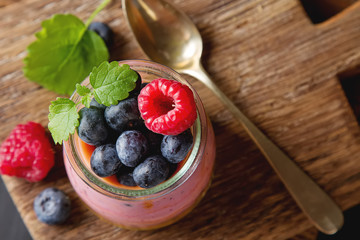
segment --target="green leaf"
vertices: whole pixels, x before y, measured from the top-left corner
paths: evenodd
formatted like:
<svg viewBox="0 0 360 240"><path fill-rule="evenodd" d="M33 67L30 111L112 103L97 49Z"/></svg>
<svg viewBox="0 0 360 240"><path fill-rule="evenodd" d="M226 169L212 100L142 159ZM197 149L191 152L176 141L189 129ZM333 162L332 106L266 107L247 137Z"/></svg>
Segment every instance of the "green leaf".
<svg viewBox="0 0 360 240"><path fill-rule="evenodd" d="M89 108L90 107L90 103L92 99L92 95L90 94L87 95L82 97L81 99L81 103L84 105L85 105L86 108Z"/></svg>
<svg viewBox="0 0 360 240"><path fill-rule="evenodd" d="M81 103L85 105L85 107L89 108L90 107L90 103L93 95L92 94L91 90L85 86L79 85L81 84L76 84L76 91L81 97L82 95L81 102Z"/></svg>
<svg viewBox="0 0 360 240"><path fill-rule="evenodd" d="M56 14L51 18L42 22L42 30L36 34L37 39L27 47L28 55L24 60L25 66L23 69L25 76L30 80L36 82L44 87L54 91L60 94L66 94L70 95L74 90L75 84L82 81L90 72L93 67L98 65L109 58L109 53L103 40L94 32L87 29L88 22L86 25L74 15L66 14ZM106 0L94 13L97 13L104 4L110 1ZM94 14L88 20L92 20Z"/></svg>
<svg viewBox="0 0 360 240"><path fill-rule="evenodd" d="M85 96L89 94L90 93L91 93L90 89L89 89L85 86L79 85L81 84L76 84L76 92L81 96Z"/></svg>
<svg viewBox="0 0 360 240"><path fill-rule="evenodd" d="M62 140L68 140L69 135L74 133L77 126L79 126L79 115L76 108L76 104L72 101L66 98L58 98L54 101L52 101L49 107L49 116L48 114L49 122L48 127L51 133L55 143L61 143Z"/></svg>
<svg viewBox="0 0 360 240"><path fill-rule="evenodd" d="M131 69L129 65L125 64L121 66L119 66L118 62L113 62L109 63L104 61L99 67L93 69L90 75L90 82L93 88L93 93L96 101L107 106L114 105L120 100L122 100L128 97L130 92L135 88L138 76L136 72Z"/></svg>

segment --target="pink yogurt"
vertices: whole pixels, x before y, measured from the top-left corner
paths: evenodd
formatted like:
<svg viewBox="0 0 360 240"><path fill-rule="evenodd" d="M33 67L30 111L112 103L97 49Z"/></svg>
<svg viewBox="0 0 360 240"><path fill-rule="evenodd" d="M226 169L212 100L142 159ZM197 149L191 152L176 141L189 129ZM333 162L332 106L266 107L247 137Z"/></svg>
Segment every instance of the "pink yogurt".
<svg viewBox="0 0 360 240"><path fill-rule="evenodd" d="M193 147L184 164L176 174L166 181L153 188L147 189L135 189L123 188L108 183L94 174L87 165L84 156L84 150L78 143L76 135L70 137L69 141L64 142L64 160L67 174L72 185L79 196L88 207L99 217L109 221L114 224L127 229L138 229L142 230L158 228L168 225L180 219L192 210L205 194L210 185L215 156L215 144L214 133L210 122L206 116L204 109L196 92L194 95L197 107L198 117L191 129L194 137L194 142ZM129 64L131 68L139 72L143 80L150 81L153 79L161 77L170 79L174 79L183 83L188 84L181 76L172 70L159 64L148 61L133 60L120 62L120 64ZM74 94L71 99L77 101L79 97ZM83 84L87 84L89 80L85 80Z"/></svg>

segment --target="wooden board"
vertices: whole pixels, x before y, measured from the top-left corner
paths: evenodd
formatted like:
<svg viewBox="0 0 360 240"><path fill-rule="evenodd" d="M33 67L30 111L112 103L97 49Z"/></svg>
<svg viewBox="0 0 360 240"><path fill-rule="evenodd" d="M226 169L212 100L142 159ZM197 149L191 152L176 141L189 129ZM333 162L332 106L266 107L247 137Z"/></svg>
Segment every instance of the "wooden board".
<svg viewBox="0 0 360 240"><path fill-rule="evenodd" d="M204 65L218 86L277 144L325 190L344 210L360 203L360 136L359 125L339 81L360 67L360 2L355 3L334 17L320 24L312 24L298 0L234 0L210 1L174 0L175 4L189 15L197 25L204 39ZM70 185L64 170L60 151L58 151L56 166L45 180L39 183L29 183L24 180L3 176L4 181L25 223L34 239L148 239L290 239L315 238L316 232L309 221L305 218L265 159L240 126L208 89L191 77L185 76L200 94L214 127L217 145L217 155L213 183L207 195L191 213L178 223L160 230L143 232L123 230L99 220L83 206ZM73 13L85 21L100 1L92 0L25 0L9 1L1 2L0 15L0 141L4 140L14 126L27 121L35 121L47 126L48 105L57 95L25 79L21 70L26 52L26 46L35 39L33 34L40 29L40 22L55 13ZM71 217L66 224L59 226L48 226L38 222L32 208L33 199L43 188L55 185L70 195L73 205ZM145 58L126 25L119 0L114 0L95 20L108 23L116 33L115 45L111 48L111 60Z"/></svg>

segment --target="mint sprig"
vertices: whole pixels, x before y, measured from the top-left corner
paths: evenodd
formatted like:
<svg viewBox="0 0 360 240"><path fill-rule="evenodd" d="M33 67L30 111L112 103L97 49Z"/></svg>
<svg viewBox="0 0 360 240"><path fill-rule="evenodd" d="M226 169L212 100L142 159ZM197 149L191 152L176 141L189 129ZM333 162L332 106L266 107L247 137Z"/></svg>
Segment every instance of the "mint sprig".
<svg viewBox="0 0 360 240"><path fill-rule="evenodd" d="M42 30L34 35L38 38L27 47L28 55L24 60L25 66L22 70L28 79L60 94L66 94L70 95L74 90L75 84L80 82L89 74L93 67L98 65L109 58L108 50L103 40L94 32L87 29L89 25L93 20L97 13L101 11L111 0L104 0L99 6L91 15L85 24L76 16L69 14L55 14L53 17L42 22Z"/></svg>
<svg viewBox="0 0 360 240"><path fill-rule="evenodd" d="M138 76L136 72L130 69L130 66L125 64L119 67L119 64L116 62L107 63L109 62L103 62L98 68L94 68L90 75L90 83L94 89L93 93L96 101L103 104L107 106L115 105L119 99L124 99L128 97L129 93L128 89L134 89L136 84L135 83ZM135 78L135 82L133 81Z"/></svg>
<svg viewBox="0 0 360 240"><path fill-rule="evenodd" d="M76 86L76 91L81 98L79 102L75 104L72 100L65 98L57 98L56 101L52 101L49 110L49 116L48 114L49 122L48 127L51 133L55 143L60 143L64 140L68 140L69 135L74 133L77 126L79 126L79 115L77 111L77 105L81 103L86 107L90 107L90 100L95 97L95 100L99 103L108 106L117 104L118 101L125 99L129 96L129 92L133 90L136 86L136 82L139 75L126 64L119 66L118 62L113 62L109 63L104 61L99 67L94 67L90 75L90 82L91 88L78 84Z"/></svg>
<svg viewBox="0 0 360 240"><path fill-rule="evenodd" d="M89 107L92 98L92 94L90 90L86 87L79 84L76 84L76 91L81 97L82 95L81 102L81 103L87 107Z"/></svg>
<svg viewBox="0 0 360 240"><path fill-rule="evenodd" d="M76 104L72 101L66 98L57 98L56 101L52 101L49 110L50 114L48 115L49 121L48 127L51 133L55 143L60 143L64 139L68 139L69 134L73 134L75 132L75 128L79 125L79 115L76 108Z"/></svg>

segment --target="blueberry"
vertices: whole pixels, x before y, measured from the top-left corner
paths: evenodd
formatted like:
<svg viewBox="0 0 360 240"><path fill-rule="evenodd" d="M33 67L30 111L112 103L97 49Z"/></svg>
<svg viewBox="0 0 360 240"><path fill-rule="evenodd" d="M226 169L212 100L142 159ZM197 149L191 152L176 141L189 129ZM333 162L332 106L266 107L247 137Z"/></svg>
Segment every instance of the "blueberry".
<svg viewBox="0 0 360 240"><path fill-rule="evenodd" d="M133 172L134 168L131 168L124 166L123 167L122 166L118 172L117 172L116 176L119 183L128 186L137 186L134 180L133 176Z"/></svg>
<svg viewBox="0 0 360 240"><path fill-rule="evenodd" d="M187 130L182 133L178 135L170 135L164 136L164 137L161 144L161 152L162 154L169 162L174 163L178 163L184 159L188 153L192 146L193 140L192 134L191 134L190 130Z"/></svg>
<svg viewBox="0 0 360 240"><path fill-rule="evenodd" d="M148 151L149 147L148 146L148 142L146 138L140 131L134 130L129 130L123 132L119 137L116 142L116 148L119 158L124 165L130 167L134 167L138 165L146 155Z"/></svg>
<svg viewBox="0 0 360 240"><path fill-rule="evenodd" d="M160 148L162 140L164 136L165 135L155 133L152 131L148 129L144 126L144 128L142 131L145 136L148 140L149 144L150 152L154 154L161 154Z"/></svg>
<svg viewBox="0 0 360 240"><path fill-rule="evenodd" d="M109 127L108 128L108 137L104 144L114 144L118 138L120 134L119 132L115 131Z"/></svg>
<svg viewBox="0 0 360 240"><path fill-rule="evenodd" d="M47 188L41 192L35 199L33 204L34 210L39 220L47 224L60 224L64 222L68 218L70 214L71 204L70 199L66 196L64 192L55 188Z"/></svg>
<svg viewBox="0 0 360 240"><path fill-rule="evenodd" d="M143 133L143 135L147 138L151 152L155 152L160 153L160 145L164 135L156 133L150 130L146 127L143 119L142 119L137 122L133 123L131 127L129 126L131 125L127 126L130 128L125 130L137 130Z"/></svg>
<svg viewBox="0 0 360 240"><path fill-rule="evenodd" d="M117 105L110 105L112 106L106 108L104 113L105 119L108 125L113 129L119 132L121 132L127 129L133 125L137 125L139 121L142 121L138 107L138 103L136 98L129 98L119 102Z"/></svg>
<svg viewBox="0 0 360 240"><path fill-rule="evenodd" d="M96 98L93 98L90 103L90 107L93 108L95 107L96 108L100 109L104 111L106 108L106 106L97 102L95 99Z"/></svg>
<svg viewBox="0 0 360 240"><path fill-rule="evenodd" d="M90 161L91 167L92 169L95 173L96 174L101 177L105 177L113 175L119 170L122 165L120 160L118 157L116 149L114 144L108 144L97 147L92 154Z"/></svg>
<svg viewBox="0 0 360 240"><path fill-rule="evenodd" d="M158 155L154 155L147 158L144 162L140 164L134 169L133 176L135 181L137 185L143 188L150 188L155 186L166 180L167 177L169 172L169 164L162 156Z"/></svg>
<svg viewBox="0 0 360 240"><path fill-rule="evenodd" d="M80 123L78 128L78 132L80 139L87 143L91 145L96 145L94 146L100 145L105 142L108 136L108 131L107 126L105 120L103 116L103 111L99 109L95 108L83 108L79 111L80 119Z"/></svg>
<svg viewBox="0 0 360 240"><path fill-rule="evenodd" d="M144 129L145 125L143 120L141 119L137 119L139 120L128 121L128 122L125 126L123 130L125 131L128 130L137 130L142 132L142 129Z"/></svg>
<svg viewBox="0 0 360 240"><path fill-rule="evenodd" d="M140 74L137 72L136 72L138 77L137 79L135 88L129 93L131 97L132 96L135 96L139 94L141 89L143 88L141 88L142 84L142 80Z"/></svg>
<svg viewBox="0 0 360 240"><path fill-rule="evenodd" d="M88 29L93 31L99 35L103 40L108 48L109 48L112 46L113 40L113 33L111 29L107 24L100 22L93 22L89 25Z"/></svg>
<svg viewBox="0 0 360 240"><path fill-rule="evenodd" d="M168 179L174 175L177 170L178 166L178 164L170 163L169 164L169 172L167 178Z"/></svg>

